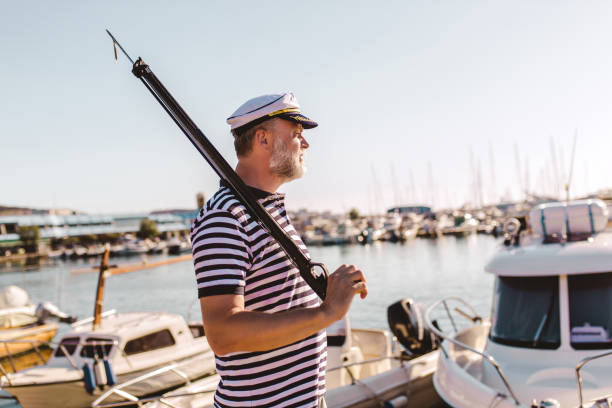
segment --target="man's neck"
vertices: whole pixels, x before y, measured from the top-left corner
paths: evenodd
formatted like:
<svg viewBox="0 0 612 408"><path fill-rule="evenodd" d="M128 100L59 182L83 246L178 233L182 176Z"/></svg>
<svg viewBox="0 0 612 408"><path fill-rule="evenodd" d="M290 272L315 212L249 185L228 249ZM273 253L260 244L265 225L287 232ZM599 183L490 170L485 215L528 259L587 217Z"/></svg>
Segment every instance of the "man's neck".
<svg viewBox="0 0 612 408"><path fill-rule="evenodd" d="M278 176L272 173L268 167L261 166L246 160L240 160L240 158L236 167L236 172L238 175L246 185L268 192L275 193L282 184L284 184L284 178Z"/></svg>

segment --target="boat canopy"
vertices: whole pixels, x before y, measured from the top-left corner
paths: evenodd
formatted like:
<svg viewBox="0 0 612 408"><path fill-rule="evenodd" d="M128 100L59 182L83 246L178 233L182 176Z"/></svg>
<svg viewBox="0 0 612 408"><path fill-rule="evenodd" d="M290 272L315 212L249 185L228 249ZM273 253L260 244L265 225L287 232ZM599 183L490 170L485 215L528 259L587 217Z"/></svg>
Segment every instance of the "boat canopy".
<svg viewBox="0 0 612 408"><path fill-rule="evenodd" d="M484 268L488 272L500 276L543 276L566 275L612 272L612 233L603 232L581 241L545 244L537 240L531 240L516 247L512 246L497 253L494 257Z"/></svg>

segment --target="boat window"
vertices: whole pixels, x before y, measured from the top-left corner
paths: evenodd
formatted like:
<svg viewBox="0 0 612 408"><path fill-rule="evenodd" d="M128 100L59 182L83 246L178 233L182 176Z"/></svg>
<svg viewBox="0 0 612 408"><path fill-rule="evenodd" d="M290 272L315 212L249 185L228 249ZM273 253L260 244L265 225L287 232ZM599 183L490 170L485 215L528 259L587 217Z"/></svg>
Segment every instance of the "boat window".
<svg viewBox="0 0 612 408"><path fill-rule="evenodd" d="M490 339L497 343L518 347L552 349L558 348L560 344L560 333L558 287L558 276L550 277L497 277L496 282L491 317L491 326Z"/></svg>
<svg viewBox="0 0 612 408"><path fill-rule="evenodd" d="M570 336L571 346L575 349L605 349L612 348L612 272L583 275L568 276L570 320L571 331Z"/></svg>
<svg viewBox="0 0 612 408"><path fill-rule="evenodd" d="M193 338L203 337L205 334L203 325L199 323L193 323L188 325Z"/></svg>
<svg viewBox="0 0 612 408"><path fill-rule="evenodd" d="M61 357L65 356L64 349L68 355L72 355L75 351L80 340L80 337L70 337L66 338L63 338L60 344L57 348L54 355L56 357Z"/></svg>
<svg viewBox="0 0 612 408"><path fill-rule="evenodd" d="M124 350L127 355L131 355L154 350L174 345L175 343L174 339L168 329L167 329L134 339L126 343Z"/></svg>
<svg viewBox="0 0 612 408"><path fill-rule="evenodd" d="M94 355L99 358L103 358L109 355L113 345L113 340L106 338L98 338L88 337L85 341L82 347L80 355L81 357L94 358Z"/></svg>

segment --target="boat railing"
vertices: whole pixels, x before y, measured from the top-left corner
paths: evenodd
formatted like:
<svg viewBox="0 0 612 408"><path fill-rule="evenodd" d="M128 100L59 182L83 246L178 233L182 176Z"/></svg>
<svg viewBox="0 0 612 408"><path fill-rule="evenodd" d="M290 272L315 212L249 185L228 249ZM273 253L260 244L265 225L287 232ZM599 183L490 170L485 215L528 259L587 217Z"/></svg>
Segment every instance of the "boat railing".
<svg viewBox="0 0 612 408"><path fill-rule="evenodd" d="M426 325L439 339L448 341L461 348L469 351L478 355L494 367L497 374L503 383L508 392L514 401L515 405L519 406L520 403L501 368L494 358L486 353L469 346L446 334L440 329L438 325L433 323L431 316L432 312L441 305L443 306L456 334L458 333L458 328L451 312L448 306L448 301L454 301L460 303L472 312L472 317L459 308L454 308L455 312L470 320L475 323L482 320L473 307L462 298L454 296L442 298L427 309L425 316ZM440 341L440 348L447 358L449 354Z"/></svg>
<svg viewBox="0 0 612 408"><path fill-rule="evenodd" d="M139 407L143 407L143 404L152 403L157 401L161 402L165 406L172 408L180 408L173 404L168 400L175 398L186 397L192 397L196 395L203 394L211 393L215 392L217 387L215 387L208 389L198 391L183 393L178 393L170 395L164 395L141 398L138 398L134 401L124 401L112 403L97 405L92 405L92 407L97 408L105 408L128 407L132 407L135 405Z"/></svg>
<svg viewBox="0 0 612 408"><path fill-rule="evenodd" d="M58 343L54 341L48 341L29 339L18 340L4 339L0 339L0 344L4 343L5 348L8 352L8 344L13 343L29 343L35 351L41 362L41 364L45 364L47 361L42 354L39 347L41 345L47 345L51 347L55 346L61 350L63 354L63 357L66 357L71 366L75 369L79 370L81 369L72 358L70 353L66 349L65 345L84 346L92 346L92 347L109 345L114 346L118 346L118 341L110 339L106 340L86 341L65 341ZM4 377L11 387L12 385L10 376L0 363L0 371L2 375L0 378ZM10 354L6 354L14 374L17 370L13 358Z"/></svg>
<svg viewBox="0 0 612 408"><path fill-rule="evenodd" d="M96 408L105 408L127 406L132 406L135 404L140 407L143 402L150 402L162 398L162 396L142 399L135 396L124 390L125 388L152 378L163 375L171 372L184 381L187 385L191 383L189 376L185 372L181 371L181 367L190 363L189 361L178 363L173 363L151 371L129 380L114 386L105 392L98 398L92 402L91 407ZM117 396L122 397L125 401L102 404L104 401L112 396ZM198 394L205 391L200 391L193 394ZM182 395L185 396L189 395L189 393Z"/></svg>
<svg viewBox="0 0 612 408"><path fill-rule="evenodd" d="M592 361L606 357L612 355L612 351L607 351L609 352L602 353L584 358L577 364L575 368L577 380L577 385L579 397L579 401L580 403L579 408L583 408L584 406L582 384L582 377L580 372L583 367ZM611 395L607 395L598 399L598 401L607 401ZM610 406L609 404L604 406Z"/></svg>

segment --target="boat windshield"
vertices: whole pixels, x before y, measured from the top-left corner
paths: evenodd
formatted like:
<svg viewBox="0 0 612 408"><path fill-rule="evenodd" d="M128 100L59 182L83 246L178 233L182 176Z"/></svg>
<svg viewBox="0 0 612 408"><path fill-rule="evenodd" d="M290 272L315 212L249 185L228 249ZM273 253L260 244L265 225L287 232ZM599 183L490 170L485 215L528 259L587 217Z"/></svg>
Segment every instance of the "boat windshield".
<svg viewBox="0 0 612 408"><path fill-rule="evenodd" d="M607 349L612 348L612 272L593 274L568 276L569 302L570 311L571 345L574 349Z"/></svg>
<svg viewBox="0 0 612 408"><path fill-rule="evenodd" d="M490 339L494 342L519 347L549 349L554 349L560 346L559 300L558 291L558 276L550 277L497 277L496 282L491 317L491 326Z"/></svg>

